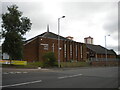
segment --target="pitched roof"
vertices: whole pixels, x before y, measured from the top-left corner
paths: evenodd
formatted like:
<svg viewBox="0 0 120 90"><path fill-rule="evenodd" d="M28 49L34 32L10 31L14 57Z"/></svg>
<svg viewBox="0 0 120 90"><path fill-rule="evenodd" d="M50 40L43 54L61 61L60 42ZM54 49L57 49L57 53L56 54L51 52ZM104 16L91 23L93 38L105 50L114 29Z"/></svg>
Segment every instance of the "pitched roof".
<svg viewBox="0 0 120 90"><path fill-rule="evenodd" d="M89 38L94 39L90 36L83 39L88 39Z"/></svg>
<svg viewBox="0 0 120 90"><path fill-rule="evenodd" d="M47 31L49 32L45 32L30 39L25 41L25 43L28 43L32 41L38 37L43 37L55 39L58 39L58 35L54 33ZM68 39L62 36L60 36L60 40L61 40L74 41L69 39Z"/></svg>
<svg viewBox="0 0 120 90"><path fill-rule="evenodd" d="M46 32L38 36L42 37L46 37L49 38L58 39L58 35L54 33L50 32ZM63 40L70 40L64 37L60 36L60 39Z"/></svg>
<svg viewBox="0 0 120 90"><path fill-rule="evenodd" d="M116 54L113 50L109 50L99 45L87 44L86 45L87 47L93 51L99 54L105 54L106 53L105 50L107 50L107 54L112 54L116 55Z"/></svg>

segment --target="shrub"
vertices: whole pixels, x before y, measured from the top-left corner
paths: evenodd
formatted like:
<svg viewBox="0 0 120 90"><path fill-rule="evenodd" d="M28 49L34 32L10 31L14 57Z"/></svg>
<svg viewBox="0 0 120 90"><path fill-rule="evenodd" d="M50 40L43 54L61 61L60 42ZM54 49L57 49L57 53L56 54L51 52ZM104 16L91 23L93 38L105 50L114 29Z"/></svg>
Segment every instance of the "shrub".
<svg viewBox="0 0 120 90"><path fill-rule="evenodd" d="M56 58L53 52L47 52L49 53L45 53L43 56L43 67L51 67L56 65Z"/></svg>

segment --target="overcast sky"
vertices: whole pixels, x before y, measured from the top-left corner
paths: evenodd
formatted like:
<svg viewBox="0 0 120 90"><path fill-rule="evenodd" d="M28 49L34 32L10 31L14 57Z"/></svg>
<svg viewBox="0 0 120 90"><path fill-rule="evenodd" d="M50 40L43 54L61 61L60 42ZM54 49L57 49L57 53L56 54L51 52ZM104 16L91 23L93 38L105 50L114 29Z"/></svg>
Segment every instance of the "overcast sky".
<svg viewBox="0 0 120 90"><path fill-rule="evenodd" d="M97 45L105 46L105 37L106 35L107 37L106 40L107 44L107 48L110 49L114 49L118 54L118 0L103 0L105 1L99 0L68 0L60 0L62 1L54 0L41 0L38 2L37 0L22 2L16 2L16 0L9 0L9 2L6 1L2 2L2 8L0 8L2 11L1 13L5 13L7 10L7 6L9 6L15 4L19 7L19 10L23 12L23 16L29 17L32 23L32 27L30 31L25 35L26 39L29 39L35 36L43 33L47 31L47 24L49 24L50 28L50 32L56 33L57 35L57 21L62 15L66 16L65 18L59 19L61 20L60 25L61 23L60 30L60 35L65 37L70 36L74 37L74 40L78 42L84 42L84 38L90 36L94 38L93 42L96 46ZM111 34L108 36L107 35Z"/></svg>

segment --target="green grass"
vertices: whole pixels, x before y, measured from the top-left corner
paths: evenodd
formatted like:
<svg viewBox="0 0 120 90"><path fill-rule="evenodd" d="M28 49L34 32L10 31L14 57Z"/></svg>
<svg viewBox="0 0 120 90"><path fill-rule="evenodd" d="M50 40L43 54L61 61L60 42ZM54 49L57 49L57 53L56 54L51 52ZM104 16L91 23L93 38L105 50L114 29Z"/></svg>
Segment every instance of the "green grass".
<svg viewBox="0 0 120 90"><path fill-rule="evenodd" d="M13 68L34 68L43 67L43 63L41 62L28 62L27 65L23 66L25 65L13 65L3 64L2 67L5 67L10 68L8 67ZM90 66L89 63L85 62L61 62L60 65L61 63L61 67L86 67ZM54 67L58 67L58 66L57 62L56 62Z"/></svg>

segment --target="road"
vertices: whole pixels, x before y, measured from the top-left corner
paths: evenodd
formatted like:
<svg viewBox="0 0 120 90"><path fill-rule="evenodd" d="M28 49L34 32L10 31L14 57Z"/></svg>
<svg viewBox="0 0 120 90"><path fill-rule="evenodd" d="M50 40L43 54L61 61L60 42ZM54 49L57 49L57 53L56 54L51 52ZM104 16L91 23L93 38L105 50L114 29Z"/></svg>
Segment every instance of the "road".
<svg viewBox="0 0 120 90"><path fill-rule="evenodd" d="M3 69L2 76L2 86L1 86L3 89L4 90L4 88L118 88L118 67L92 67L90 68L71 68L53 69L18 69Z"/></svg>

